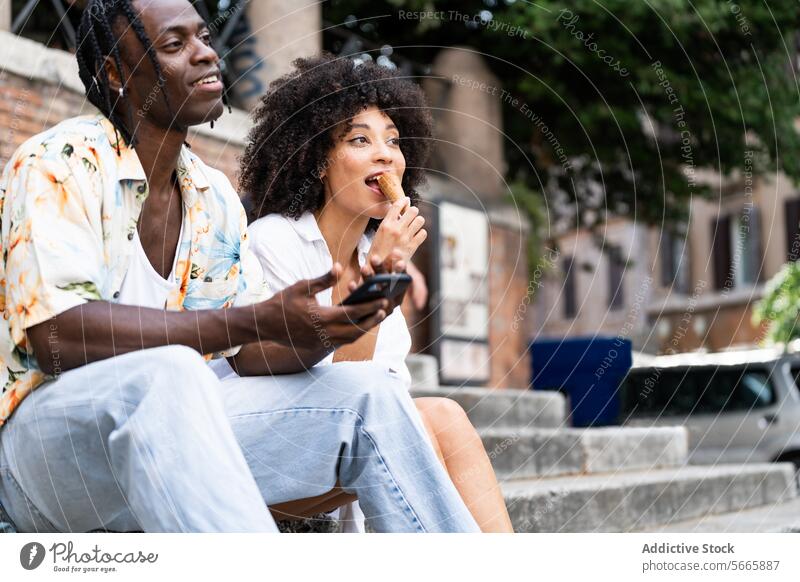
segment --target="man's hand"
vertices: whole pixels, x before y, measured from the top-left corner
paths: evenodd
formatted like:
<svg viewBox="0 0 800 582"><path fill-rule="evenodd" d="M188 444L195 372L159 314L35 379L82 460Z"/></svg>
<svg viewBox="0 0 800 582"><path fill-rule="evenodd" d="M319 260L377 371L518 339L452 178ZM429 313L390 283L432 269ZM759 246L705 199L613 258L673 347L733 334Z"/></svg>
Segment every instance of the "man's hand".
<svg viewBox="0 0 800 582"><path fill-rule="evenodd" d="M390 301L383 299L357 305L324 307L320 306L315 298L316 294L335 285L338 281L342 271L341 267L337 262L330 272L316 279L301 281L285 289L263 304L258 324L271 330L270 336L280 344L299 349L322 350L328 353L338 346L350 343L356 340L367 331L380 323L391 311Z"/></svg>
<svg viewBox="0 0 800 582"><path fill-rule="evenodd" d="M362 278L358 281L351 281L348 285L348 290L352 293L367 279L372 276L379 274L402 273L406 271L406 261L400 258L398 254L394 254L389 257L389 260L382 260L377 256L370 257L365 265L361 269ZM395 297L391 300L387 300L388 308L386 311L387 315L393 312L394 309L402 304L405 293Z"/></svg>

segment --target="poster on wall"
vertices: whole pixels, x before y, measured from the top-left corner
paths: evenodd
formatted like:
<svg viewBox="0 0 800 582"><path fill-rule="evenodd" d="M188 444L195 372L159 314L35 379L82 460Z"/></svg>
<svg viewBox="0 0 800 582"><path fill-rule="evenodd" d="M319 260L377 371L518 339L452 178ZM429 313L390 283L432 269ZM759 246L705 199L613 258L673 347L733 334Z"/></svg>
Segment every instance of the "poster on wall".
<svg viewBox="0 0 800 582"><path fill-rule="evenodd" d="M443 202L439 205L437 218L438 307L435 311L436 349L440 367L440 381L444 384L483 384L489 380L490 367L489 338L489 225L485 212L449 202Z"/></svg>

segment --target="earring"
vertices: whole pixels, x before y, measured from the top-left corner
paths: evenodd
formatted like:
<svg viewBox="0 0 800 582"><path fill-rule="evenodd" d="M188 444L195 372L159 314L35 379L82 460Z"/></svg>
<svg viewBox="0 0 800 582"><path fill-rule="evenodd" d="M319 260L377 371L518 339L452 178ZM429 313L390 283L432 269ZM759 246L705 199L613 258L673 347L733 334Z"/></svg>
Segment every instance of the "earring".
<svg viewBox="0 0 800 582"><path fill-rule="evenodd" d="M120 87L118 93L119 91L119 96L120 98L124 97L124 88L122 87Z"/></svg>

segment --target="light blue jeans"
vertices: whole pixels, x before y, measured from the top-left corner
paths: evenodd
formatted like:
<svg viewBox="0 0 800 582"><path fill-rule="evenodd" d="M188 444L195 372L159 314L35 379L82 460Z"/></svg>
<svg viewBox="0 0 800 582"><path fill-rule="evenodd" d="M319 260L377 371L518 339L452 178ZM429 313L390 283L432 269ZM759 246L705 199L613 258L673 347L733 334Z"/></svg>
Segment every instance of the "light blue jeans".
<svg viewBox="0 0 800 582"><path fill-rule="evenodd" d="M345 491L355 493L371 527L378 532L479 531L431 447L413 403L403 383L384 367L369 362L337 364L290 376L235 378L220 381L197 352L182 346L168 346L126 354L66 372L56 380L41 386L23 401L0 432L0 499L20 532L82 532L94 530L172 532L277 531L266 505L323 494L340 482Z"/></svg>

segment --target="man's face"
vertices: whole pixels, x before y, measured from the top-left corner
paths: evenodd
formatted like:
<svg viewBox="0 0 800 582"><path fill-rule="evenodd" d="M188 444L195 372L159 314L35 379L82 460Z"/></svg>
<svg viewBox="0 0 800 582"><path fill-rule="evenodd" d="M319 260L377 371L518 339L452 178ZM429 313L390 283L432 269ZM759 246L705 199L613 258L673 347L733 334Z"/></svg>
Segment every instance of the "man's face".
<svg viewBox="0 0 800 582"><path fill-rule="evenodd" d="M158 76L136 34L125 18L119 18L115 23L115 31L120 39L120 48L127 81L125 92L133 111L134 128L144 118L162 127L186 128L216 119L223 113L222 95L223 87L218 57L211 45L211 37L207 25L188 0L136 0L133 4L152 46L165 80L165 91L172 109L172 116L165 103L157 82Z"/></svg>

